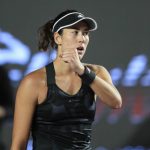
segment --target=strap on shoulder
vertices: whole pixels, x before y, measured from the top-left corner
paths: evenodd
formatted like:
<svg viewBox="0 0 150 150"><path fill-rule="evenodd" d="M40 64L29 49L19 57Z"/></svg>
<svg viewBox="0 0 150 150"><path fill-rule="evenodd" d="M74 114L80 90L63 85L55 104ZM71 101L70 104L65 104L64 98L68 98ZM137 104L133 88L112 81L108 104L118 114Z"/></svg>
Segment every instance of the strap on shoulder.
<svg viewBox="0 0 150 150"><path fill-rule="evenodd" d="M55 83L55 72L53 62L52 62L48 64L47 63L46 68L47 81L47 85L49 85Z"/></svg>

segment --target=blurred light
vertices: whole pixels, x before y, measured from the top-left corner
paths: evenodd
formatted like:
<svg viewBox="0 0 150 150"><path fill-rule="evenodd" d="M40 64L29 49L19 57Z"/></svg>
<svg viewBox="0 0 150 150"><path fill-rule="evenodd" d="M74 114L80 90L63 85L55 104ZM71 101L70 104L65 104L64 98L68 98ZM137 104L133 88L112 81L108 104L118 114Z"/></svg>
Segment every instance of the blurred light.
<svg viewBox="0 0 150 150"><path fill-rule="evenodd" d="M133 147L129 146L127 146L121 149L122 150L133 150Z"/></svg>
<svg viewBox="0 0 150 150"><path fill-rule="evenodd" d="M130 120L132 124L138 124L143 122L144 119L145 118L138 115L133 115L135 116L130 116Z"/></svg>
<svg viewBox="0 0 150 150"><path fill-rule="evenodd" d="M31 60L31 62L30 62L26 71L25 74L27 74L36 70L44 66L48 63L49 58L46 52L40 52L36 54L35 53Z"/></svg>
<svg viewBox="0 0 150 150"><path fill-rule="evenodd" d="M54 49L50 50L50 54L49 56L47 52L39 52L33 55L30 62L29 63L30 55L30 50L28 46L27 46L19 40L9 33L0 30L0 42L5 46L2 48L0 48L0 64L3 65L8 63L13 64L24 65L28 64L26 72L25 70L25 75L44 66L55 59L57 55L57 51ZM129 63L126 70L123 73L123 69L118 67L114 68L110 70L110 74L112 78L114 85L118 85L122 84L123 86L132 87L137 86L138 82L140 82L141 86L150 86L150 70L148 70L146 74L142 78L143 72L146 72L148 59L146 55L142 54L140 55L134 56ZM16 74L15 76L10 75L10 79L14 81L19 81L20 76L16 71L15 75ZM140 81L138 80L141 79Z"/></svg>
<svg viewBox="0 0 150 150"><path fill-rule="evenodd" d="M122 74L122 69L120 68L114 68L110 70L110 74L113 82L115 84L113 85L118 85L119 83L120 78L121 80Z"/></svg>
<svg viewBox="0 0 150 150"><path fill-rule="evenodd" d="M56 54L57 54L55 50L51 50L50 52L50 56L48 58L48 53L46 52L39 52L34 55L31 60L30 64L29 64L26 72L24 73L27 74L38 69L43 67L47 64L51 62L56 58Z"/></svg>
<svg viewBox="0 0 150 150"><path fill-rule="evenodd" d="M139 78L143 72L146 68L147 62L148 61L146 56L144 55L137 55L139 56L134 56L130 62L127 69L125 73L124 80L123 78L122 84L125 86L136 86Z"/></svg>
<svg viewBox="0 0 150 150"><path fill-rule="evenodd" d="M1 31L0 29L0 43L4 44L7 47L5 48L0 48L0 64L5 64L7 63L16 64L14 63L18 64L23 65L27 63L30 57L30 50L28 46L27 46L19 40L14 37L14 36L7 32Z"/></svg>
<svg viewBox="0 0 150 150"><path fill-rule="evenodd" d="M118 120L118 116L116 115L110 115L107 119L108 123L111 124L116 124Z"/></svg>
<svg viewBox="0 0 150 150"><path fill-rule="evenodd" d="M13 81L19 81L22 77L22 72L21 71L16 69L11 69L13 70L10 70L8 74L9 78Z"/></svg>
<svg viewBox="0 0 150 150"><path fill-rule="evenodd" d="M146 75L143 77L142 77L141 81L141 85L144 86L150 86L150 70L148 70Z"/></svg>
<svg viewBox="0 0 150 150"><path fill-rule="evenodd" d="M31 138L28 142L27 146L27 150L32 150L33 149L32 146L32 142Z"/></svg>
<svg viewBox="0 0 150 150"><path fill-rule="evenodd" d="M57 55L57 51L54 49L50 51L50 56L49 61L51 62L55 59Z"/></svg>

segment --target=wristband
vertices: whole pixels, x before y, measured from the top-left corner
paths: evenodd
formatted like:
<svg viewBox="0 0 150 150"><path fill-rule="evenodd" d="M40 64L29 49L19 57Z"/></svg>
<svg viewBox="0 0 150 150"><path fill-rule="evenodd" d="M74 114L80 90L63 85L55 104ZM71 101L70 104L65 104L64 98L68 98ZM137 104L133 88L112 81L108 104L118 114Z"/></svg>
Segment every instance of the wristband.
<svg viewBox="0 0 150 150"><path fill-rule="evenodd" d="M90 85L94 80L96 76L96 75L93 71L88 68L89 67L84 66L84 73L81 75L78 76L82 79L83 83L87 84L85 85Z"/></svg>

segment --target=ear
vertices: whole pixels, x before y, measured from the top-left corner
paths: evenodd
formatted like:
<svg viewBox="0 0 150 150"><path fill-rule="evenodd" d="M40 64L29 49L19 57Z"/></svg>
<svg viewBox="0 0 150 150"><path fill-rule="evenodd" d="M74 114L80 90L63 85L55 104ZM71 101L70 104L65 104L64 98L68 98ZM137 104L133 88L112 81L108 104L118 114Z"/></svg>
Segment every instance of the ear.
<svg viewBox="0 0 150 150"><path fill-rule="evenodd" d="M61 45L62 43L62 39L61 35L57 32L55 32L54 35L54 40L57 45Z"/></svg>

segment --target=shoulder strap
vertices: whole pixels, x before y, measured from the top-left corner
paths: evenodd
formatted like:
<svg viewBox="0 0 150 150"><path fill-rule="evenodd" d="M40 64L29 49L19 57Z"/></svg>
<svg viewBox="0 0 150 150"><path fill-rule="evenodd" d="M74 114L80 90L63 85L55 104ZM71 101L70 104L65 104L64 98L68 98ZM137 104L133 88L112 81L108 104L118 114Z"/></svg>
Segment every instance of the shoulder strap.
<svg viewBox="0 0 150 150"><path fill-rule="evenodd" d="M55 83L55 72L53 64L53 62L52 62L48 64L47 63L46 68L47 81L47 85L49 85Z"/></svg>

